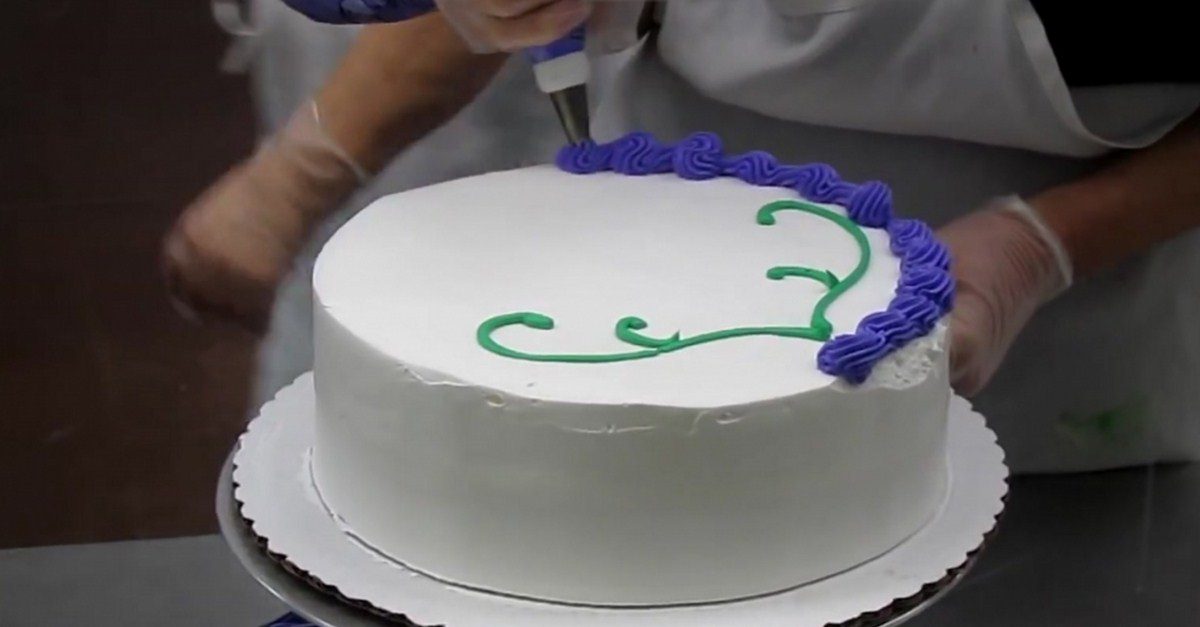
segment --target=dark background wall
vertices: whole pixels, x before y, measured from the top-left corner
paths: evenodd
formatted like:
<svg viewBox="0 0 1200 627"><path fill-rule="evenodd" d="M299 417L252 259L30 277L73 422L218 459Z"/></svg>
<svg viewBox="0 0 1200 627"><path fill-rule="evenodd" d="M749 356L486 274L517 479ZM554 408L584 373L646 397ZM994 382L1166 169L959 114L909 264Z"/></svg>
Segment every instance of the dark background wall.
<svg viewBox="0 0 1200 627"><path fill-rule="evenodd" d="M141 0L7 2L0 25L0 513L0 547L167 536L215 530L212 496L220 463L242 428L254 340L230 331L203 330L187 325L172 312L158 278L158 241L184 203L253 146L253 117L245 77L220 74L217 67L226 38L212 22L207 1L151 2Z"/></svg>

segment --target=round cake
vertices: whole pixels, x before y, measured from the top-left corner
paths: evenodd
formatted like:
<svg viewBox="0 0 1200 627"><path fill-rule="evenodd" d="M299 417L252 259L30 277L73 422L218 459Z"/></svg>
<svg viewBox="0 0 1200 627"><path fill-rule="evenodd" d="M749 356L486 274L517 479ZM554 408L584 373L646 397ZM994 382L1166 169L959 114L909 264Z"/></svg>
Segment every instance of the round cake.
<svg viewBox="0 0 1200 627"><path fill-rule="evenodd" d="M771 593L838 573L884 553L923 527L946 494L945 437L948 384L943 317L954 293L946 252L924 224L892 217L890 192L879 183L845 184L826 165L782 166L761 152L726 157L711 136L696 136L674 147L635 134L612 144L566 148L558 163L478 176L384 197L337 231L318 258L314 279L315 378L318 418L311 470L322 502L362 544L420 573L463 587L534 599L606 606L653 606L717 602Z"/></svg>

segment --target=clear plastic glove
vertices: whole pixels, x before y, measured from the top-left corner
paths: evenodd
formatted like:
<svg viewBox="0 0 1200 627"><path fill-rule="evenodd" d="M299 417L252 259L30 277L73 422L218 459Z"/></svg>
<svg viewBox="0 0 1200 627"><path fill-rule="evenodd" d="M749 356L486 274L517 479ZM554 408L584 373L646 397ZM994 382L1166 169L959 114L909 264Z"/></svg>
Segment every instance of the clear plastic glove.
<svg viewBox="0 0 1200 627"><path fill-rule="evenodd" d="M327 135L321 127L315 103L310 102L295 113L286 126L250 159L232 169L186 208L167 235L162 250L162 267L174 303L184 316L199 321L229 321L261 334L266 328L276 289L291 268L292 260L322 217L339 204L365 181L366 175Z"/></svg>
<svg viewBox="0 0 1200 627"><path fill-rule="evenodd" d="M553 42L584 22L588 22L589 49L606 53L625 49L636 41L636 25L644 2L636 0L604 0L594 3L590 0L437 0L438 7L472 51L477 53L510 52Z"/></svg>
<svg viewBox="0 0 1200 627"><path fill-rule="evenodd" d="M956 219L939 230L938 235L951 250L957 284L955 306L951 316L951 382L959 393L970 396L980 391L996 371L1016 337L1037 309L1069 287L1072 281L1072 265L1060 240L1029 205L1015 195L996 199L983 209Z"/></svg>

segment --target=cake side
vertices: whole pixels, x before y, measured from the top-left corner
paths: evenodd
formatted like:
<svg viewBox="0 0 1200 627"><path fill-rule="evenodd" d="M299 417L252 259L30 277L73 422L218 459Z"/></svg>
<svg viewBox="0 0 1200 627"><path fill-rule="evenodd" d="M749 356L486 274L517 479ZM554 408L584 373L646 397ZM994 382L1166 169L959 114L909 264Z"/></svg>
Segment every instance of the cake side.
<svg viewBox="0 0 1200 627"><path fill-rule="evenodd" d="M317 436L313 471L323 498L363 541L411 568L465 587L562 602L622 606L715 602L772 592L836 573L883 553L922 527L945 495L944 438L948 393L944 326L887 358L862 386L838 382L790 397L708 409L580 404L503 397L494 390L427 379L411 366L396 362L354 338L319 305L316 312Z"/></svg>

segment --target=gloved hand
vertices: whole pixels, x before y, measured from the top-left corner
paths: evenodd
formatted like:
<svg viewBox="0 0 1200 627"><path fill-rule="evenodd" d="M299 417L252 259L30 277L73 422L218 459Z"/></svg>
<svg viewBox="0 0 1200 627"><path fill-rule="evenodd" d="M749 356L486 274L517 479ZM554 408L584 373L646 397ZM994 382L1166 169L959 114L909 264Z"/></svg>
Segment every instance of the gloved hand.
<svg viewBox="0 0 1200 627"><path fill-rule="evenodd" d="M438 7L473 52L477 53L510 52L555 41L586 20L589 49L604 53L613 52L629 47L636 41L636 25L644 3L634 0L603 0L594 3L590 0L437 0Z"/></svg>
<svg viewBox="0 0 1200 627"><path fill-rule="evenodd" d="M960 394L970 396L980 391L996 371L1014 340L1036 310L1070 286L1073 273L1072 264L1061 241L1026 202L1015 195L996 199L982 209L954 220L939 230L937 235L950 248L954 261L953 269L957 282L957 294L950 320L951 348L951 383Z"/></svg>
<svg viewBox="0 0 1200 627"><path fill-rule="evenodd" d="M254 332L265 331L276 288L290 270L293 259L322 217L346 198L366 180L367 176L323 131L315 102L309 102L295 113L288 123L250 159L232 169L186 208L168 234L163 245L162 266L175 306L187 317L208 321L216 319L234 322Z"/></svg>

